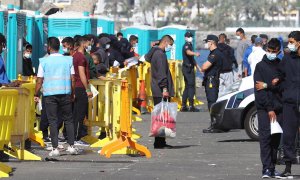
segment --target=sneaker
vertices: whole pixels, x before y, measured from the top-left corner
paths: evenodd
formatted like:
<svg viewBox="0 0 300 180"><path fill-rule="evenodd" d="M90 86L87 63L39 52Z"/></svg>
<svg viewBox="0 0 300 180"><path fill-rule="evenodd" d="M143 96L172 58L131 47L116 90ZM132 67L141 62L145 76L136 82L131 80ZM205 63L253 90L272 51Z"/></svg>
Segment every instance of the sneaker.
<svg viewBox="0 0 300 180"><path fill-rule="evenodd" d="M188 112L190 110L185 106L181 106L183 107L179 110L182 112Z"/></svg>
<svg viewBox="0 0 300 180"><path fill-rule="evenodd" d="M166 144L162 145L154 145L154 149L170 149L175 148L173 146Z"/></svg>
<svg viewBox="0 0 300 180"><path fill-rule="evenodd" d="M58 150L60 151L64 151L65 149L63 145L61 144L60 143L57 147Z"/></svg>
<svg viewBox="0 0 300 180"><path fill-rule="evenodd" d="M98 139L102 140L102 139L106 138L107 134L106 136L106 132L100 132L100 134L98 138Z"/></svg>
<svg viewBox="0 0 300 180"><path fill-rule="evenodd" d="M81 146L89 146L91 145L81 140L78 141L76 141L75 140L74 145Z"/></svg>
<svg viewBox="0 0 300 180"><path fill-rule="evenodd" d="M272 178L279 178L281 174L281 173L275 170L273 171L272 171L271 175L272 173Z"/></svg>
<svg viewBox="0 0 300 180"><path fill-rule="evenodd" d="M267 169L263 172L262 177L263 179L272 178L272 172L268 169Z"/></svg>
<svg viewBox="0 0 300 180"><path fill-rule="evenodd" d="M195 106L192 106L189 108L189 112L200 112L200 110L199 109L194 107Z"/></svg>
<svg viewBox="0 0 300 180"><path fill-rule="evenodd" d="M44 137L46 138L43 138L45 144L50 144L51 143L51 139L48 137Z"/></svg>
<svg viewBox="0 0 300 180"><path fill-rule="evenodd" d="M66 143L66 139L63 137L58 137L58 143L61 144L65 144Z"/></svg>
<svg viewBox="0 0 300 180"><path fill-rule="evenodd" d="M281 175L276 178L278 179L293 179L293 177L291 173L292 172L285 171L284 172L280 174Z"/></svg>
<svg viewBox="0 0 300 180"><path fill-rule="evenodd" d="M210 127L206 129L203 129L203 133L222 133L225 132L219 129L215 129Z"/></svg>
<svg viewBox="0 0 300 180"><path fill-rule="evenodd" d="M50 157L56 157L60 156L60 152L59 152L58 148L53 149L52 147L52 150L49 154Z"/></svg>
<svg viewBox="0 0 300 180"><path fill-rule="evenodd" d="M72 145L71 147L71 145L69 146L68 147L66 151L70 153L72 155L78 155L79 153L79 152L78 148L77 148Z"/></svg>

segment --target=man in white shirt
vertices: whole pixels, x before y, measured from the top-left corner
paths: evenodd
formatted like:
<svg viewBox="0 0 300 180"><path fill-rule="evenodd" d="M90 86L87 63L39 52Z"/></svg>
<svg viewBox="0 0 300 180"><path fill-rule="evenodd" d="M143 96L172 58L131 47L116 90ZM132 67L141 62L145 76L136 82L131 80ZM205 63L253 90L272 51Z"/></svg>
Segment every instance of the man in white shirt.
<svg viewBox="0 0 300 180"><path fill-rule="evenodd" d="M263 50L262 46L263 48L263 42L262 38L258 37L255 40L255 45L252 50L252 52L249 56L248 58L248 62L251 68L251 71L254 72L255 68L257 63L261 61L263 58L263 56L267 53Z"/></svg>

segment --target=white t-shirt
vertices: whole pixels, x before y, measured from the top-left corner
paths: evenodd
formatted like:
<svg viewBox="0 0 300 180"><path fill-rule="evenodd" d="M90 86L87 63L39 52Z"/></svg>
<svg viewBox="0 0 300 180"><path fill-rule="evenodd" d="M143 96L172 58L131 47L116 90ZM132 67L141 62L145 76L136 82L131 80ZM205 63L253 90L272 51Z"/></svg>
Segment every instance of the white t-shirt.
<svg viewBox="0 0 300 180"><path fill-rule="evenodd" d="M252 53L250 54L248 58L248 62L250 66L252 74L253 75L255 70L256 64L262 60L264 55L267 53L261 48L263 47L255 47L255 45L252 49Z"/></svg>
<svg viewBox="0 0 300 180"><path fill-rule="evenodd" d="M44 76L44 71L41 65L41 63L38 68L37 78L38 77L43 78ZM72 64L71 69L71 75L74 75L75 73L74 67ZM57 53L53 53L55 54L51 54L50 56L62 56L64 55Z"/></svg>

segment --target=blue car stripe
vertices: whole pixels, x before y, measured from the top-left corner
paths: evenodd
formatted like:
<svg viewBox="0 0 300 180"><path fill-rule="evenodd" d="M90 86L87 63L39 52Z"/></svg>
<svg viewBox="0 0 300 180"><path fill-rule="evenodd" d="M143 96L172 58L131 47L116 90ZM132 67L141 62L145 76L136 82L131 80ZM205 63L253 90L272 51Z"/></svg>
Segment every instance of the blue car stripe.
<svg viewBox="0 0 300 180"><path fill-rule="evenodd" d="M238 99L237 100L237 95L243 93L244 97L243 99L244 99L254 93L254 88L250 88L252 89L248 89L241 92L239 92L231 97L228 103L226 108L237 108L240 104L243 101Z"/></svg>

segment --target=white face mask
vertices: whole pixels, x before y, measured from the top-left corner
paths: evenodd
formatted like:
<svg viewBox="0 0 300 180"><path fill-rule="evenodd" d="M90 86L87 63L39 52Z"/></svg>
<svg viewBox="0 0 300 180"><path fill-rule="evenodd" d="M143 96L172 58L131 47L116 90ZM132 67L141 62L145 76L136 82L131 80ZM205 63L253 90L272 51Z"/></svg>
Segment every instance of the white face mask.
<svg viewBox="0 0 300 180"><path fill-rule="evenodd" d="M24 57L28 59L31 58L31 53L26 53L25 52Z"/></svg>
<svg viewBox="0 0 300 180"><path fill-rule="evenodd" d="M186 42L192 43L193 39L192 37L187 37L185 38Z"/></svg>
<svg viewBox="0 0 300 180"><path fill-rule="evenodd" d="M240 36L236 36L236 39L240 40L242 38Z"/></svg>
<svg viewBox="0 0 300 180"><path fill-rule="evenodd" d="M296 46L297 45L289 43L287 47L288 47L288 49L292 52L296 52L297 51Z"/></svg>
<svg viewBox="0 0 300 180"><path fill-rule="evenodd" d="M105 48L108 49L110 48L110 44L106 44Z"/></svg>
<svg viewBox="0 0 300 180"><path fill-rule="evenodd" d="M170 46L169 44L166 48L165 46L165 52L169 52L172 48L171 44Z"/></svg>
<svg viewBox="0 0 300 180"><path fill-rule="evenodd" d="M205 43L204 47L205 49L209 49L209 42Z"/></svg>
<svg viewBox="0 0 300 180"><path fill-rule="evenodd" d="M90 45L86 47L86 51L89 52L91 51L91 45Z"/></svg>
<svg viewBox="0 0 300 180"><path fill-rule="evenodd" d="M63 52L65 53L69 53L69 52L68 48L63 48Z"/></svg>
<svg viewBox="0 0 300 180"><path fill-rule="evenodd" d="M271 53L267 52L266 55L269 60L272 61L276 59L277 55L276 53Z"/></svg>

